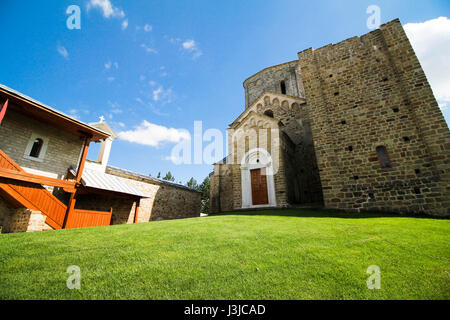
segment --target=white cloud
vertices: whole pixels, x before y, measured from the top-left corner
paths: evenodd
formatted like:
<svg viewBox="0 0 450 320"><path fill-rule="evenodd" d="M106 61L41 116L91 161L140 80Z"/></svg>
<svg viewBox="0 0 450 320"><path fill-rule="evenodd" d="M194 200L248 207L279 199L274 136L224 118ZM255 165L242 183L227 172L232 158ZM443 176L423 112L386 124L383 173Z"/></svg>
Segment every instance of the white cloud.
<svg viewBox="0 0 450 320"><path fill-rule="evenodd" d="M158 88L152 91L153 97L154 102L161 101L165 104L166 103L171 103L173 99L173 93L172 89L165 89L161 86L158 87Z"/></svg>
<svg viewBox="0 0 450 320"><path fill-rule="evenodd" d="M124 30L127 29L128 25L128 19L125 19L122 23L121 27L123 31Z"/></svg>
<svg viewBox="0 0 450 320"><path fill-rule="evenodd" d="M157 54L158 52L157 50L147 46L148 45L142 44L141 43L141 47L144 48L147 53L153 53Z"/></svg>
<svg viewBox="0 0 450 320"><path fill-rule="evenodd" d="M109 104L111 108L110 112L114 114L119 114L123 113L123 111L120 106L117 102L114 102L108 101L108 105Z"/></svg>
<svg viewBox="0 0 450 320"><path fill-rule="evenodd" d="M186 40L186 41L182 43L183 48L189 50L193 50L196 46L196 44L194 40Z"/></svg>
<svg viewBox="0 0 450 320"><path fill-rule="evenodd" d="M97 8L103 11L103 16L106 18L114 17L117 18L121 18L125 17L125 15L124 11L116 7L112 4L110 0L90 0L90 1L87 6L88 10L91 8Z"/></svg>
<svg viewBox="0 0 450 320"><path fill-rule="evenodd" d="M450 20L446 17L441 17L434 19L419 23L408 23L404 25L405 31L416 53L428 79L441 109L446 109L450 104L450 60L448 57L450 50Z"/></svg>
<svg viewBox="0 0 450 320"><path fill-rule="evenodd" d="M195 40L191 39L186 39L188 40L183 41L179 38L171 38L170 37L169 42L173 44L181 45L181 49L188 52L190 52L194 55L192 57L195 59L199 57L203 54ZM165 36L166 40L169 37Z"/></svg>
<svg viewBox="0 0 450 320"><path fill-rule="evenodd" d="M115 109L120 108L120 105L116 102L114 102L108 101L108 105L113 108Z"/></svg>
<svg viewBox="0 0 450 320"><path fill-rule="evenodd" d="M160 87L155 90L153 90L153 99L154 101L158 101L161 94L162 92L163 94L163 89L161 85Z"/></svg>
<svg viewBox="0 0 450 320"><path fill-rule="evenodd" d="M144 105L145 105L145 104L142 99L138 97L138 98L135 99L136 101Z"/></svg>
<svg viewBox="0 0 450 320"><path fill-rule="evenodd" d="M119 67L118 63L116 62L112 63L114 62L109 61L104 64L105 69L109 70L113 65L115 68L116 69L120 68Z"/></svg>
<svg viewBox="0 0 450 320"><path fill-rule="evenodd" d="M155 114L159 116L168 116L169 114L161 112L159 109L155 108L155 106L150 102L146 103L139 97L135 99L136 101L145 107L147 107Z"/></svg>
<svg viewBox="0 0 450 320"><path fill-rule="evenodd" d="M155 147L157 147L161 144L166 142L173 143L177 143L184 140L190 140L190 136L189 132L183 129L168 128L164 126L154 124L145 120L133 130L119 132L118 136L119 139L134 143Z"/></svg>
<svg viewBox="0 0 450 320"><path fill-rule="evenodd" d="M58 45L57 48L58 53L66 59L68 59L69 54L66 48L62 46Z"/></svg>
<svg viewBox="0 0 450 320"><path fill-rule="evenodd" d="M153 31L152 30L152 26L147 24L144 26L144 31L147 32Z"/></svg>
<svg viewBox="0 0 450 320"><path fill-rule="evenodd" d="M190 39L185 41L182 44L182 48L185 50L193 53L193 58L195 59L199 57L203 54L201 50L199 49L197 44L194 40Z"/></svg>

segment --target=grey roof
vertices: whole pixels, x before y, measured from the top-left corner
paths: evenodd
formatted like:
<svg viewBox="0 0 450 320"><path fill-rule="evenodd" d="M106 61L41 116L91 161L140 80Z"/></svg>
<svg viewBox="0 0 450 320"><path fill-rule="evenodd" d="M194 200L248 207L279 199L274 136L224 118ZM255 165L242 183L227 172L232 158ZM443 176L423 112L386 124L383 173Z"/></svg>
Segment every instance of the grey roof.
<svg viewBox="0 0 450 320"><path fill-rule="evenodd" d="M124 182L123 180L116 176L99 171L87 168L84 168L82 176L82 181L83 186L98 189L115 192L133 195L135 196L149 198L149 195L134 187ZM72 169L73 173L75 173Z"/></svg>
<svg viewBox="0 0 450 320"><path fill-rule="evenodd" d="M200 192L200 191L190 188L182 184L156 178L151 176L138 173L128 170L112 166L107 166L107 170L114 171L143 179L144 179L164 184L179 188L186 189L191 191Z"/></svg>
<svg viewBox="0 0 450 320"><path fill-rule="evenodd" d="M43 107L61 115L65 117L69 118L75 122L77 122L88 127L106 134L109 135L109 133L104 131L89 124L83 122L60 111L53 108L47 105L28 96L8 87L2 84L0 84L0 88L1 88L11 93L21 97L27 100L37 104Z"/></svg>

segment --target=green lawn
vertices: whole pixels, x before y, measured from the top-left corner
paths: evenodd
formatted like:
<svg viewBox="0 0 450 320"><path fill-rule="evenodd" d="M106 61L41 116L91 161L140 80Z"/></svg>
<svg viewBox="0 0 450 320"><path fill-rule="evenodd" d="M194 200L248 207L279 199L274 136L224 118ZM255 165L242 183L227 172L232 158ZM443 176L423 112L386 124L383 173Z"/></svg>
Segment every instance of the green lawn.
<svg viewBox="0 0 450 320"><path fill-rule="evenodd" d="M199 218L107 227L22 234L0 234L0 299L450 299L450 220L404 217L374 214L356 214L325 212L313 210L275 210L246 213L237 213ZM82 275L81 290L70 290L66 287L67 269L71 265L79 265ZM381 290L369 290L365 282L369 276L366 271L371 264L381 268Z"/></svg>

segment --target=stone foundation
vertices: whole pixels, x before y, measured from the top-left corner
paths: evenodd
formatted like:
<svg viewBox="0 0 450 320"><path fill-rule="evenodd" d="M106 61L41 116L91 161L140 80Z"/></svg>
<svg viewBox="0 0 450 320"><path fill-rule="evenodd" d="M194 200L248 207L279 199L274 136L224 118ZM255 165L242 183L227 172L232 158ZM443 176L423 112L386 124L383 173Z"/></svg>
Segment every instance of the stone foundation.
<svg viewBox="0 0 450 320"><path fill-rule="evenodd" d="M46 216L42 215L40 211L36 211L30 210L26 208L15 208L6 203L5 201L0 198L0 218L1 232L5 233L26 232L41 231L45 229L45 222Z"/></svg>

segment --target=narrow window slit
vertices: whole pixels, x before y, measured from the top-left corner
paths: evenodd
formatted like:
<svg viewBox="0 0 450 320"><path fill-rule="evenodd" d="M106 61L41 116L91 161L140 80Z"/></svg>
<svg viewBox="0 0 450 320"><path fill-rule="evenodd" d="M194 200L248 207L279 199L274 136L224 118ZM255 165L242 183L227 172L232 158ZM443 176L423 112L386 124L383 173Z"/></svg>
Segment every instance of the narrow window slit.
<svg viewBox="0 0 450 320"><path fill-rule="evenodd" d="M281 91L282 94L286 94L286 86L285 81L281 81L280 83Z"/></svg>
<svg viewBox="0 0 450 320"><path fill-rule="evenodd" d="M43 140L41 138L37 138L34 142L31 150L29 156L36 158L39 158L40 153L42 149L43 144Z"/></svg>
<svg viewBox="0 0 450 320"><path fill-rule="evenodd" d="M385 146L380 146L376 147L377 154L382 168L390 168L391 166L390 160Z"/></svg>

